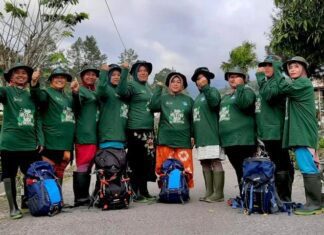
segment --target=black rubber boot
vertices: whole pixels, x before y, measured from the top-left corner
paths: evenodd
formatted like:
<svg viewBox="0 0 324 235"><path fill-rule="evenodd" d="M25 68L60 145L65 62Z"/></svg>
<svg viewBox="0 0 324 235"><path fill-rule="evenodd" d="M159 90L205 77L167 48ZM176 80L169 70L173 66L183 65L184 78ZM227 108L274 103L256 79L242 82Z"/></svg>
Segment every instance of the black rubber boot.
<svg viewBox="0 0 324 235"><path fill-rule="evenodd" d="M276 183L275 181L277 191L280 199L285 202L291 202L292 187L292 183L291 176L288 171L280 171L276 173L276 179L275 177Z"/></svg>
<svg viewBox="0 0 324 235"><path fill-rule="evenodd" d="M142 181L141 179L139 190L140 195L141 195L147 199L150 200L152 200L156 198L150 194L147 187L147 181L145 180Z"/></svg>
<svg viewBox="0 0 324 235"><path fill-rule="evenodd" d="M320 214L322 213L321 200L321 187L322 187L320 174L303 174L305 191L306 200L306 204L301 208L296 209L295 214L300 215L309 215Z"/></svg>
<svg viewBox="0 0 324 235"><path fill-rule="evenodd" d="M4 186L7 198L9 204L10 212L10 217L13 219L17 219L22 218L23 215L22 214L18 207L16 200L16 184L14 179L9 178L5 178L4 180L3 178Z"/></svg>
<svg viewBox="0 0 324 235"><path fill-rule="evenodd" d="M88 206L90 202L89 188L90 186L91 177L89 173L85 172L73 172L73 180L74 200L74 205L75 207L82 206Z"/></svg>

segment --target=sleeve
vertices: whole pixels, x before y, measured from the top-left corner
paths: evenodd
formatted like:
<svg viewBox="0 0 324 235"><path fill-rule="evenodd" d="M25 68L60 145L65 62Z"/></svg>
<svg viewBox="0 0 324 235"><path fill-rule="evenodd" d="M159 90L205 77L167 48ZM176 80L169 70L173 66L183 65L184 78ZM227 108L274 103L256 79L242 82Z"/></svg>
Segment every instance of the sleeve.
<svg viewBox="0 0 324 235"><path fill-rule="evenodd" d="M251 107L255 102L256 96L254 92L251 88L247 87L243 84L237 86L236 93L235 104L241 109L246 109Z"/></svg>
<svg viewBox="0 0 324 235"><path fill-rule="evenodd" d="M220 104L221 98L219 91L215 88L208 86L210 85L205 85L207 86L203 87L202 91L204 94L206 98L206 100L208 104L211 109L215 109L218 108L219 104Z"/></svg>
<svg viewBox="0 0 324 235"><path fill-rule="evenodd" d="M35 86L30 88L30 92L32 100L33 100L38 107L43 108L47 107L48 103L48 98L49 100L48 93L44 90L40 89L39 84L39 83Z"/></svg>
<svg viewBox="0 0 324 235"><path fill-rule="evenodd" d="M36 113L36 132L37 146L44 146L45 144L45 139L42 127L42 119L40 110L39 109Z"/></svg>
<svg viewBox="0 0 324 235"><path fill-rule="evenodd" d="M153 95L149 104L149 109L153 112L160 112L161 110L161 97L163 88L161 86L157 86L154 91L153 94Z"/></svg>
<svg viewBox="0 0 324 235"><path fill-rule="evenodd" d="M98 85L96 90L97 96L100 100L106 100L108 97L108 88L107 86L108 72L104 70L101 70L99 76L99 80Z"/></svg>
<svg viewBox="0 0 324 235"><path fill-rule="evenodd" d="M127 79L129 70L124 68L123 67L121 75L121 79L116 89L117 94L122 97L125 98L130 98L133 94L132 86L128 83Z"/></svg>
<svg viewBox="0 0 324 235"><path fill-rule="evenodd" d="M6 101L6 88L4 87L0 87L0 101L1 103L5 103Z"/></svg>
<svg viewBox="0 0 324 235"><path fill-rule="evenodd" d="M78 116L80 113L82 106L82 101L83 99L81 90L80 89L78 93L72 93L72 109L75 115Z"/></svg>
<svg viewBox="0 0 324 235"><path fill-rule="evenodd" d="M279 93L293 99L296 98L300 97L303 95L304 91L306 91L308 87L305 83L298 81L299 79L296 80L292 82L288 82L286 79L282 78L276 80L279 91Z"/></svg>

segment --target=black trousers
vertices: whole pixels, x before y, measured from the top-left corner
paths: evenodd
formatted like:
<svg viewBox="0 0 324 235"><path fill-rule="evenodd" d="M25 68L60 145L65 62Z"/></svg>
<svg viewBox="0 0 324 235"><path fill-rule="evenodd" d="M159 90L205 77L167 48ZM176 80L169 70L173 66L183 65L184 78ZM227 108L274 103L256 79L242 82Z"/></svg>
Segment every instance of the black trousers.
<svg viewBox="0 0 324 235"><path fill-rule="evenodd" d="M3 170L2 177L3 179L8 178L14 179L16 177L18 170L19 167L21 171L25 176L29 167L33 162L41 160L41 158L37 151L38 150L32 151L7 151L3 150L2 152L1 150L1 156L2 172Z"/></svg>
<svg viewBox="0 0 324 235"><path fill-rule="evenodd" d="M253 157L256 151L256 146L251 146L245 145L243 146L235 146L225 147L225 153L228 157L228 158L236 173L237 179L238 184L240 188L240 193L241 191L241 186L243 174L243 163L244 159L249 157Z"/></svg>

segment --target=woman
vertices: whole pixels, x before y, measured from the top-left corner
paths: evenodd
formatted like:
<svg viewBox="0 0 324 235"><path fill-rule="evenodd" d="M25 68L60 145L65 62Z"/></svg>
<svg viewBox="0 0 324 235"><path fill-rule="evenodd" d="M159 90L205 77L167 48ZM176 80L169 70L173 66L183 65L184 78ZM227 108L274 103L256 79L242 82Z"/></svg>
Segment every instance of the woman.
<svg viewBox="0 0 324 235"><path fill-rule="evenodd" d="M193 118L194 136L197 153L197 157L202 165L203 173L206 189L205 195L198 200L209 202L217 202L225 200L223 191L224 187L224 172L221 161L224 159L220 153L220 145L218 123L219 116L218 116L221 97L217 89L210 86L210 80L214 78L214 74L209 71L207 67L201 67L196 69L191 79L196 85L200 93L194 101L193 110Z"/></svg>
<svg viewBox="0 0 324 235"><path fill-rule="evenodd" d="M187 86L186 78L183 74L176 72L172 72L167 76L165 84L168 88L168 93L162 95L162 87L160 83L153 95L149 108L155 112L160 112L160 118L158 130L158 139L156 165L156 173L160 175L163 162L170 157L181 161L187 174L188 184L189 188L193 188L194 184L193 177L192 144L191 142L192 134L192 110L193 102L192 98L182 93Z"/></svg>
<svg viewBox="0 0 324 235"><path fill-rule="evenodd" d="M308 63L303 57L295 56L284 63L283 68L292 80L291 82L286 81L283 77L276 77L277 86L273 89L277 89L279 93L288 97L288 104L286 108L286 113L283 137L283 147L288 148L293 148L299 168L303 176L306 200L306 204L301 208L295 209L295 214L300 215L310 215L322 213L321 204L321 188L322 188L320 172L318 168L318 158L316 153L318 137L318 130L314 97L314 92L312 83L308 77Z"/></svg>
<svg viewBox="0 0 324 235"><path fill-rule="evenodd" d="M88 205L90 201L89 189L91 178L90 174L97 148L97 131L98 109L98 105L95 88L95 84L100 71L92 67L86 67L81 71L80 76L82 82L78 94L78 102L76 116L76 128L75 143L76 163L77 171L73 172L73 187L75 199L74 200L74 206Z"/></svg>
<svg viewBox="0 0 324 235"><path fill-rule="evenodd" d="M256 76L259 87L259 94L257 98L255 111L258 137L262 140L265 145L265 149L268 153L271 160L275 163L276 169L275 182L278 194L281 200L286 201L291 201L292 184L294 176L294 168L291 162L289 153L287 149L282 148L282 138L284 122L285 108L286 98L278 93L277 91L272 92L272 87L276 85L276 77L282 78L281 59L274 55L267 56L263 62L259 63Z"/></svg>
<svg viewBox="0 0 324 235"><path fill-rule="evenodd" d="M39 106L41 110L42 128L44 135L45 142L44 143L44 150L42 153L43 160L48 162L53 165L55 172L60 184L62 185L64 173L66 167L70 161L73 148L73 144L75 128L75 121L73 112L74 108L71 95L67 94L64 90L67 83L72 81L72 76L65 71L59 67L54 69L48 79L50 83L50 87L41 90L39 87L39 77L33 77L31 84L31 96ZM71 89L74 94L78 93L79 85L77 81L71 82ZM75 96L75 99L78 100L79 96Z"/></svg>
<svg viewBox="0 0 324 235"><path fill-rule="evenodd" d="M28 84L33 76L34 77L40 76L39 72L37 71L33 73L33 69L31 67L21 64L15 64L7 73L3 74L5 79L11 86L4 87L0 87L0 101L3 105L3 120L1 144L1 154L2 176L5 190L10 210L10 218L14 219L18 219L22 217L22 214L18 207L16 199L16 178L18 167L25 176L31 163L40 160L37 148L41 145L41 141L38 137L37 139L36 118L37 109L28 92Z"/></svg>
<svg viewBox="0 0 324 235"><path fill-rule="evenodd" d="M122 76L122 78L116 89L117 94L128 101L129 105L127 128L127 136L128 146L127 158L131 171L131 184L136 196L135 196L134 200L144 202L153 198L149 193L147 186L147 181L155 181L156 177L154 173L152 173L152 166L155 161L155 156L153 143L154 135L153 131L154 125L154 116L148 106L152 96L152 91L147 83L149 75L152 71L152 64L145 61L137 61L131 68L130 73L133 77L133 81L127 82L127 76Z"/></svg>
<svg viewBox="0 0 324 235"><path fill-rule="evenodd" d="M219 123L219 130L221 145L224 149L225 153L228 157L230 162L235 170L240 191L240 196L241 194L242 186L241 181L243 174L243 162L245 158L252 157L256 151L255 120L254 114L255 108L255 93L250 87L246 85L247 81L247 77L243 71L240 68L236 67L225 73L225 78L228 82L231 90L223 96L220 104Z"/></svg>

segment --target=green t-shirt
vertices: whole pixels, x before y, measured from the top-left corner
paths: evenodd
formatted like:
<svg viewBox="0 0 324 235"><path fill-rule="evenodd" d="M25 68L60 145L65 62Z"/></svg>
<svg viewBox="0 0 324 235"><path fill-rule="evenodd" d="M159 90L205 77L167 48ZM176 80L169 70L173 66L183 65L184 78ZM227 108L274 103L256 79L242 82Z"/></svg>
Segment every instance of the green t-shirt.
<svg viewBox="0 0 324 235"><path fill-rule="evenodd" d="M97 122L99 115L98 104L96 95L95 91L90 90L83 86L81 86L76 100L79 104L76 112L76 144L97 144Z"/></svg>
<svg viewBox="0 0 324 235"><path fill-rule="evenodd" d="M126 128L128 116L128 106L126 102L116 93L116 88L112 85L107 83L107 71L100 71L100 75L97 90L97 94L100 101L100 115L98 128L99 136L99 141L100 143L108 141L117 141L126 142ZM122 71L122 79L127 79L127 75L128 71Z"/></svg>
<svg viewBox="0 0 324 235"><path fill-rule="evenodd" d="M201 91L195 100L193 107L193 122L195 143L196 147L199 147L213 145L220 145L219 134L218 120L219 118L219 107L221 99L220 94L217 89L206 85Z"/></svg>
<svg viewBox="0 0 324 235"><path fill-rule="evenodd" d="M158 130L158 145L164 145L175 148L191 148L192 126L192 115L193 99L186 95L181 93L176 95L166 94L162 95L162 89L159 85L153 95L149 108L155 112L160 112L160 118Z"/></svg>
<svg viewBox="0 0 324 235"><path fill-rule="evenodd" d="M3 103L4 110L3 111L3 118L1 148L2 150L13 151L32 151L36 149L39 143L37 143L36 122L36 107L34 103L31 98L29 91L13 86L6 87L0 87L0 102Z"/></svg>
<svg viewBox="0 0 324 235"><path fill-rule="evenodd" d="M56 90L50 87L42 91L38 86L31 88L31 94L33 98L41 108L42 129L44 134L45 144L45 148L51 150L73 150L73 145L75 129L75 125L74 108L71 95L67 94L63 91Z"/></svg>
<svg viewBox="0 0 324 235"><path fill-rule="evenodd" d="M234 93L230 94L225 94L222 98L220 105L219 122L219 133L222 147L236 146L245 145L255 145L256 138L255 129L255 118L254 114L255 106L255 94L253 90L249 87L245 85L239 85Z"/></svg>

